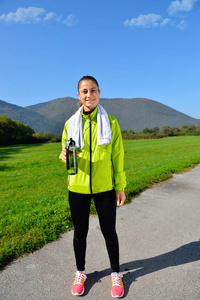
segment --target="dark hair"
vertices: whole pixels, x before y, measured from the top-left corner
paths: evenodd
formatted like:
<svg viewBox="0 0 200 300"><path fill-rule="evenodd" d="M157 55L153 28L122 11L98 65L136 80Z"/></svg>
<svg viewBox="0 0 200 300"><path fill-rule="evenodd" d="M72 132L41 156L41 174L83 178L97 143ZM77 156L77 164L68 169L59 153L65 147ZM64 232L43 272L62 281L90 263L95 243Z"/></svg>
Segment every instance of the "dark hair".
<svg viewBox="0 0 200 300"><path fill-rule="evenodd" d="M97 86L99 91L99 85L97 81L93 76L87 75L85 76L84 76L79 80L78 85L78 90L79 92L79 88L81 81L86 80L92 80Z"/></svg>

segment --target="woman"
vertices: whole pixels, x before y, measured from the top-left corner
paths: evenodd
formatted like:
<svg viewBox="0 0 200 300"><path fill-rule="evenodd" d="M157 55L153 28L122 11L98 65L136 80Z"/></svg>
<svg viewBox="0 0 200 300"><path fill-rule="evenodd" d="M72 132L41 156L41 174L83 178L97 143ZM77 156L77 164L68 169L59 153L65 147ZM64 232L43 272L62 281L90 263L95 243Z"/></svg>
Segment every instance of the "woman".
<svg viewBox="0 0 200 300"><path fill-rule="evenodd" d="M112 281L112 290L111 292L113 297L122 297L124 293L124 289L119 266L119 248L117 235L115 230L116 216L116 200L118 206L123 206L126 197L124 191L126 184L125 174L123 170L123 160L124 154L121 133L117 120L112 116L108 115L99 102L100 92L97 80L91 76L83 76L78 83L78 96L80 100L80 108L65 124L62 136L62 148L61 159L66 163L66 155L65 142L71 138L75 141L78 148L78 174L69 176L69 202L74 228L74 248L77 270L75 279L72 288L72 295L82 295L84 292L84 282L86 279L85 264L86 240L88 231L89 217L91 199L93 197L99 219L101 230L105 240L112 271L111 277Z"/></svg>

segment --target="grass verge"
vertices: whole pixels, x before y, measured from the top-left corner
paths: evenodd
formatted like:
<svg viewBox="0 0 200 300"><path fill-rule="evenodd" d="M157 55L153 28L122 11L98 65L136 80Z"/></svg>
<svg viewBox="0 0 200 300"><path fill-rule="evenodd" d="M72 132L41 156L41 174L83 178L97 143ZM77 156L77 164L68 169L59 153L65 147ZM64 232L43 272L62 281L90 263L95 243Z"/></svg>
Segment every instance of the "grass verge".
<svg viewBox="0 0 200 300"><path fill-rule="evenodd" d="M133 141L127 140L124 141L125 158L125 167L127 182L126 195L128 200L140 194L144 190L156 183L169 179L173 173L180 173L200 163L200 137L190 136L184 136L182 137L170 137L157 140L137 140Z"/></svg>

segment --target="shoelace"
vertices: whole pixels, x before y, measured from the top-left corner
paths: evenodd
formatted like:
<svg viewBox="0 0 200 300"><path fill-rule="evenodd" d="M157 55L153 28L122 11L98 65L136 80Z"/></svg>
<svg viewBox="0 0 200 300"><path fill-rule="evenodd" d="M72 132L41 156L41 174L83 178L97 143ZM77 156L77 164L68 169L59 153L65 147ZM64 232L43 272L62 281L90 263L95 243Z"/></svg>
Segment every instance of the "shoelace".
<svg viewBox="0 0 200 300"><path fill-rule="evenodd" d="M122 274L118 273L113 273L112 276L113 284L114 286L118 286L123 287L122 279L120 279L124 276Z"/></svg>
<svg viewBox="0 0 200 300"><path fill-rule="evenodd" d="M79 284L83 285L84 284L85 274L78 271L75 273L76 277L75 275L74 286L75 284Z"/></svg>

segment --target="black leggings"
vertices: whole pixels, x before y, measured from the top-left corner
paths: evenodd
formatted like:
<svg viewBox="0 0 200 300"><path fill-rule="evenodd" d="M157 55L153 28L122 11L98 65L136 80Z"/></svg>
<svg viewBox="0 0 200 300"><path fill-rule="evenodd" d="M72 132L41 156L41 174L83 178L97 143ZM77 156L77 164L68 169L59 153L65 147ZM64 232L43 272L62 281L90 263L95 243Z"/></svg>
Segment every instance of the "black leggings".
<svg viewBox="0 0 200 300"><path fill-rule="evenodd" d="M105 239L107 249L110 261L112 272L119 272L119 248L118 239L115 228L116 220L116 199L115 190L110 191L91 195L87 194L82 194L76 193L69 191L69 201L71 213L72 218L74 227L74 237L73 242L77 269L80 271L84 271L85 269L86 240L89 226L89 217L91 201L92 197L94 200L95 206L98 214L100 226L103 235Z"/></svg>

